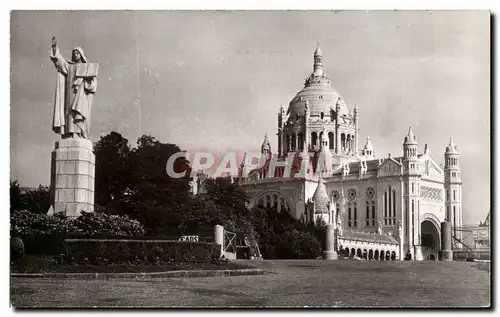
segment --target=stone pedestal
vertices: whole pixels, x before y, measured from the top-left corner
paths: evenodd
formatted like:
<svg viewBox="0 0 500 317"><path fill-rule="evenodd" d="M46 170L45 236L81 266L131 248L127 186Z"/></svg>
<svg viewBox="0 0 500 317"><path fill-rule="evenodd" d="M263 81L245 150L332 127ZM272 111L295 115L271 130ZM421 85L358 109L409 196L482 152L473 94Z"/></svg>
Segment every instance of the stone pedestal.
<svg viewBox="0 0 500 317"><path fill-rule="evenodd" d="M79 217L81 210L91 212L94 210L95 159L91 141L83 138L70 138L60 140L55 142L55 148L52 152L51 167L51 199L54 213L65 211L68 217Z"/></svg>
<svg viewBox="0 0 500 317"><path fill-rule="evenodd" d="M422 249L421 245L417 245L415 246L414 247L414 260L416 261L420 261L424 260L423 256Z"/></svg>
<svg viewBox="0 0 500 317"><path fill-rule="evenodd" d="M328 260L337 260L338 258L337 252L335 250L335 229L333 224L328 224L326 225L325 240L326 238L325 245L325 249L323 252L323 259Z"/></svg>

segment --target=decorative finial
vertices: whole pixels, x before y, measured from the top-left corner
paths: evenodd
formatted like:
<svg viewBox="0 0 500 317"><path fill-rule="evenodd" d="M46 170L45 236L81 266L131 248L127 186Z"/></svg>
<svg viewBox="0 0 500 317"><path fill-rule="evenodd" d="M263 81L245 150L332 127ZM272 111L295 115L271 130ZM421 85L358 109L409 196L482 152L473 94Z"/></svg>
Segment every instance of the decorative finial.
<svg viewBox="0 0 500 317"><path fill-rule="evenodd" d="M267 132L266 131L264 138L266 141L268 138Z"/></svg>

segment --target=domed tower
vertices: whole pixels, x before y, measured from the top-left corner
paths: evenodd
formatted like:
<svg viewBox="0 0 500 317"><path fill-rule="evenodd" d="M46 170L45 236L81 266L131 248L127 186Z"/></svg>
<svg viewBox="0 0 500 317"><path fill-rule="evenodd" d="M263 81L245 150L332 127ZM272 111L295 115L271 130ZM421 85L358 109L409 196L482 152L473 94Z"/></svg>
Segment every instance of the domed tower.
<svg viewBox="0 0 500 317"><path fill-rule="evenodd" d="M419 194L419 172L418 149L418 143L410 126L407 136L404 138L403 149L403 161L404 175L403 179L404 185L404 195L405 207L404 211L408 226L407 235L404 240L408 242L406 249L412 253L412 257L416 260L423 260L421 242L420 227L418 219Z"/></svg>
<svg viewBox="0 0 500 317"><path fill-rule="evenodd" d="M461 200L462 196L461 193L462 185L459 161L459 151L458 146L455 145L453 138L450 138L450 144L446 147L444 156L445 162L444 172L445 176L446 206L446 220L452 224L454 236L461 240L461 231L459 230L462 226L462 204Z"/></svg>
<svg viewBox="0 0 500 317"><path fill-rule="evenodd" d="M403 161L405 173L413 175L418 173L419 168L418 159L418 143L412 131L411 127L409 127L408 135L404 138L403 149Z"/></svg>
<svg viewBox="0 0 500 317"><path fill-rule="evenodd" d="M321 150L321 132L325 133L327 139L329 152L344 156L355 156L357 152L356 144L357 136L357 112L353 113L349 112L347 105L336 91L330 86L331 80L324 72L323 54L318 44L313 55L313 72L305 81L303 90L299 91L289 104L287 112L288 118L284 122L281 132L281 156L285 156L289 152L302 152L304 145L309 152L315 152ZM322 132L324 127L326 131Z"/></svg>

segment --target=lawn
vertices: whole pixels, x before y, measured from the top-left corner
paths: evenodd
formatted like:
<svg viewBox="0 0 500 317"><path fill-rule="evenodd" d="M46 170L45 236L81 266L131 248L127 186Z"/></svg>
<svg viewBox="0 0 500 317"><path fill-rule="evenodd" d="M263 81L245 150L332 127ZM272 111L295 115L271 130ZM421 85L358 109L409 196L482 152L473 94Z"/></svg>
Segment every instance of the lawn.
<svg viewBox="0 0 500 317"><path fill-rule="evenodd" d="M490 280L489 265L467 262L398 262L347 261L292 260L288 261L239 261L235 262L267 270L270 274L259 276L219 277L201 278L162 278L145 280L135 279L85 280L11 278L11 303L16 307L205 307L408 307L486 307L490 305Z"/></svg>

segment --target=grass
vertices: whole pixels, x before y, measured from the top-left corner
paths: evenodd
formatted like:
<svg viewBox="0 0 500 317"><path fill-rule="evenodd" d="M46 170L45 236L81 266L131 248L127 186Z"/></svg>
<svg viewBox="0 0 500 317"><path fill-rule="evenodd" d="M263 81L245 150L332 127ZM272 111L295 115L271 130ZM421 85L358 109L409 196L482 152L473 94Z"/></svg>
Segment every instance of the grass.
<svg viewBox="0 0 500 317"><path fill-rule="evenodd" d="M60 273L134 273L157 272L161 272L179 270L216 270L237 269L248 268L248 266L238 263L234 263L230 262L226 263L214 264L209 260L198 263L194 263L148 264L118 264L96 265L70 265L60 264L56 257L52 256L44 256L26 255L20 263L11 265L11 273L49 273L53 272Z"/></svg>
<svg viewBox="0 0 500 317"><path fill-rule="evenodd" d="M74 279L70 280L49 279L11 278L11 303L16 307L235 307L429 307L488 307L491 302L489 265L467 262L398 262L293 260L273 261L242 261L235 262L262 269L272 273L264 276L249 276L206 278L161 278L145 280L129 279L95 280Z"/></svg>

